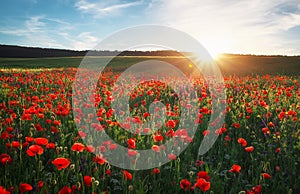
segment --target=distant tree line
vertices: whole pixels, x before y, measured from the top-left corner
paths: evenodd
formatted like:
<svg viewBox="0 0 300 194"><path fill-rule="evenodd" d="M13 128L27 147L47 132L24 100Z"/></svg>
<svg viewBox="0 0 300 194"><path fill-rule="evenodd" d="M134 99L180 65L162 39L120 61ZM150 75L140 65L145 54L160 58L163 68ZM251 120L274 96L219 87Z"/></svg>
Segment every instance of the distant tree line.
<svg viewBox="0 0 300 194"><path fill-rule="evenodd" d="M116 51L110 51L106 50L100 51L93 50L89 51L88 50L83 51L79 51L63 49L42 48L34 47L13 46L11 45L0 45L0 57L17 58L29 58L52 57L63 57L80 56L84 56L89 52L89 55L94 56L117 56L115 55L123 56L180 56L181 54L180 52L168 50L154 51L122 51L124 52Z"/></svg>
<svg viewBox="0 0 300 194"><path fill-rule="evenodd" d="M9 45L0 45L0 57L19 58L28 58L47 57L57 57L76 56L83 56L85 55L87 51L77 51L61 49L40 48L34 47L11 46Z"/></svg>
<svg viewBox="0 0 300 194"><path fill-rule="evenodd" d="M64 57L81 56L85 56L87 53L91 56L117 56L115 55L122 56L182 56L182 54L190 54L187 52L184 53L172 50L167 50L145 51L120 51L114 50L116 51L102 50L101 51L95 50L86 50L80 51L64 49L45 48L33 47L29 47L9 45L0 45L0 57L15 58L30 58L53 57ZM263 55L241 54L228 54L224 54L225 55L230 56L253 57L257 56L264 57L291 57L284 55ZM293 56L298 58L299 56Z"/></svg>

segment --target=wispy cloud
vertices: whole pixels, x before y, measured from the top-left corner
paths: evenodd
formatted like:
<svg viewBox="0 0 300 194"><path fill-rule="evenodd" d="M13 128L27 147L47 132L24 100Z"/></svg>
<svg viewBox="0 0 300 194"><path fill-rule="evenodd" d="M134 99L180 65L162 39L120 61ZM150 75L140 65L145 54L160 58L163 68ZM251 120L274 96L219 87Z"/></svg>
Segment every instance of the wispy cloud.
<svg viewBox="0 0 300 194"><path fill-rule="evenodd" d="M193 0L186 1L182 0L175 1L171 0L154 0L152 4L150 13L160 22L177 28L185 31L196 37L202 43L212 52L256 53L265 54L274 53L289 54L285 52L297 52L291 48L283 48L282 45L287 46L284 39L280 38L280 34L284 33L289 30L300 25L300 2L296 0L277 0L279 1L267 0L262 1L260 0L243 1L227 0L205 0L201 1Z"/></svg>
<svg viewBox="0 0 300 194"><path fill-rule="evenodd" d="M67 42L67 48L73 49L76 50L87 50L91 49L96 46L99 42L99 39L91 34L91 32L82 32L77 35L74 36L67 32L59 32L61 33L57 33Z"/></svg>
<svg viewBox="0 0 300 194"><path fill-rule="evenodd" d="M125 2L124 3L117 0L109 0L101 1L97 3L92 3L87 0L80 0L74 4L76 8L84 13L92 14L93 16L97 18L101 18L106 16L110 16L118 14L123 10L127 8L139 5L143 3L143 1Z"/></svg>
<svg viewBox="0 0 300 194"><path fill-rule="evenodd" d="M71 24L60 19L54 18L49 18L42 15L37 16L33 16L24 21L24 25L17 28L10 28L0 29L0 33L15 36L23 38L19 44L23 45L44 47L65 48L79 50L91 49L96 44L98 40L96 37L92 36L90 32L79 32L78 34L74 33L69 33L74 28Z"/></svg>
<svg viewBox="0 0 300 194"><path fill-rule="evenodd" d="M45 17L43 16L32 16L34 17L30 17L30 19L25 22L26 29L30 32L28 33L42 32L42 27L46 26L45 25L45 23L40 20Z"/></svg>
<svg viewBox="0 0 300 194"><path fill-rule="evenodd" d="M42 29L45 25L45 23L40 20L45 17L43 16L35 16L31 17L24 22L24 26L16 28L12 28L0 29L0 33L11 35L20 36L30 36L34 33L42 33L43 31L43 29Z"/></svg>
<svg viewBox="0 0 300 194"><path fill-rule="evenodd" d="M69 25L67 26L71 25L71 24L67 22L60 19L54 18L43 18L46 20L57 23L63 25Z"/></svg>
<svg viewBox="0 0 300 194"><path fill-rule="evenodd" d="M20 44L33 46L52 47L60 48L64 46L50 36L48 31L46 27L46 23L41 20L45 20L45 16L41 15L37 16L34 16L30 17L26 20L25 21L23 26L18 26L18 28L12 28L0 29L0 33L20 37L22 37L22 42L18 44Z"/></svg>

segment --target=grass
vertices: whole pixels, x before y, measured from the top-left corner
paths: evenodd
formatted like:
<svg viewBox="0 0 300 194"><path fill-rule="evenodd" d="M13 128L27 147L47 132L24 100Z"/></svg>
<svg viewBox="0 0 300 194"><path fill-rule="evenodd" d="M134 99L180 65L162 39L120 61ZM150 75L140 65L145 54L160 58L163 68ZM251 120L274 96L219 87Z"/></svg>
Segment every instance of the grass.
<svg viewBox="0 0 300 194"><path fill-rule="evenodd" d="M79 57L63 57L41 58L0 58L0 67L7 68L43 68L41 67L47 68L68 67L78 67L82 61L83 57L77 56ZM165 60L170 62L178 60L182 61L177 57L151 57L145 56L133 57L121 56L119 57L115 57L110 65L114 65L115 67L119 66L123 66L125 67L129 65L133 64L146 60ZM100 60L108 57L91 57L91 60L102 61Z"/></svg>
<svg viewBox="0 0 300 194"><path fill-rule="evenodd" d="M289 75L293 75L300 76L300 56L266 56L232 55L223 55L216 60L218 64L222 73L225 75L261 75L268 74L275 75L280 74ZM77 56L72 57L63 57L41 58L0 58L0 68L45 68L78 67L82 61L83 57ZM186 67L191 62L187 59L174 56L166 57L152 56L120 56L115 58L109 63L116 69L120 71L124 70L130 66L139 62L147 60L159 60L167 62L173 64L181 69L182 67ZM106 57L92 57L92 60L96 60L97 63Z"/></svg>

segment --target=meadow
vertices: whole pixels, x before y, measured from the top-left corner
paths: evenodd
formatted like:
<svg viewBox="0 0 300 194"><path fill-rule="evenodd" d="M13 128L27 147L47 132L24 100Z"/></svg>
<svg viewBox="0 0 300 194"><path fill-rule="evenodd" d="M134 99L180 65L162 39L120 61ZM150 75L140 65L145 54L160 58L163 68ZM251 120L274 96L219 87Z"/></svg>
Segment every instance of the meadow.
<svg viewBox="0 0 300 194"><path fill-rule="evenodd" d="M148 122L150 116L148 110L150 103L156 100L161 100L167 104L167 121L157 132L150 128L151 135L134 135L123 129L115 118L111 103L114 99L111 95L114 81L121 71L132 64L144 60L143 58L121 57L114 59L105 74L99 80L97 92L93 97L92 104L84 104L76 109L72 107L72 89L80 57L70 57L66 58L32 59L1 59L0 84L0 193L245 193L249 194L268 193L300 193L299 165L300 141L299 132L300 96L298 72L294 70L287 74L278 74L279 68L270 75L263 71L258 75L225 75L226 100L225 123L214 132L219 136L212 148L204 156L198 157L198 149L203 138L210 132L207 130L212 112L212 100L207 83L200 77L191 77L190 80L197 92L198 113L194 123L199 127L193 138L189 136L188 129L179 129L179 114L189 105L180 103L173 90L165 84L155 81L141 83L131 92L129 105L131 113L137 123ZM164 154L163 144L170 138L174 138L178 144L189 144L186 150L177 157L173 154L166 155L172 161L157 168L137 171L119 168L112 165L101 155L95 155L94 152L110 153L120 145L130 148L128 155L133 162L138 159L138 149L152 149L154 154ZM116 143L110 141L102 142L98 146L86 144L83 140L91 129L99 133L107 133ZM85 119L79 116L74 118L73 111L80 113L91 106L95 106L98 118ZM157 58L174 63L177 67L183 66L184 58ZM182 68L188 74L190 68ZM180 80L175 80L177 84L182 84ZM227 71L223 65L222 70ZM94 119L98 122L91 122Z"/></svg>
<svg viewBox="0 0 300 194"><path fill-rule="evenodd" d="M299 76L300 74L299 70L300 60L300 56L267 56L245 55L223 54L217 60L219 67L224 75L263 75L267 74L274 75L284 75ZM82 60L84 56L76 56L74 57L59 57L37 58L0 58L0 67L7 68L57 68L74 67L78 67ZM190 62L186 58L182 57L174 56L119 56L114 58L110 64L115 68L120 68L123 70L129 66L135 63L141 62L145 59L159 60L163 61L168 62L178 67ZM105 58L105 56L99 56L94 58L97 59Z"/></svg>

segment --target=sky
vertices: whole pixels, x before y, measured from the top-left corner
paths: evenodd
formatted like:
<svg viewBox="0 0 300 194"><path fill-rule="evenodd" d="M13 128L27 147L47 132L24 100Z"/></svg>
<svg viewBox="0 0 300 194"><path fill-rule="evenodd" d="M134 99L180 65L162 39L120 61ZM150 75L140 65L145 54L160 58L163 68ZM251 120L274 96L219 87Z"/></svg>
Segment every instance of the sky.
<svg viewBox="0 0 300 194"><path fill-rule="evenodd" d="M165 25L185 32L197 39L212 55L223 53L277 55L300 55L300 0L294 0L170 0L72 0L5 0L1 2L0 21L0 44L28 46L50 48L57 48L79 50L93 49L104 38L117 31L130 27L147 24L154 24Z"/></svg>

